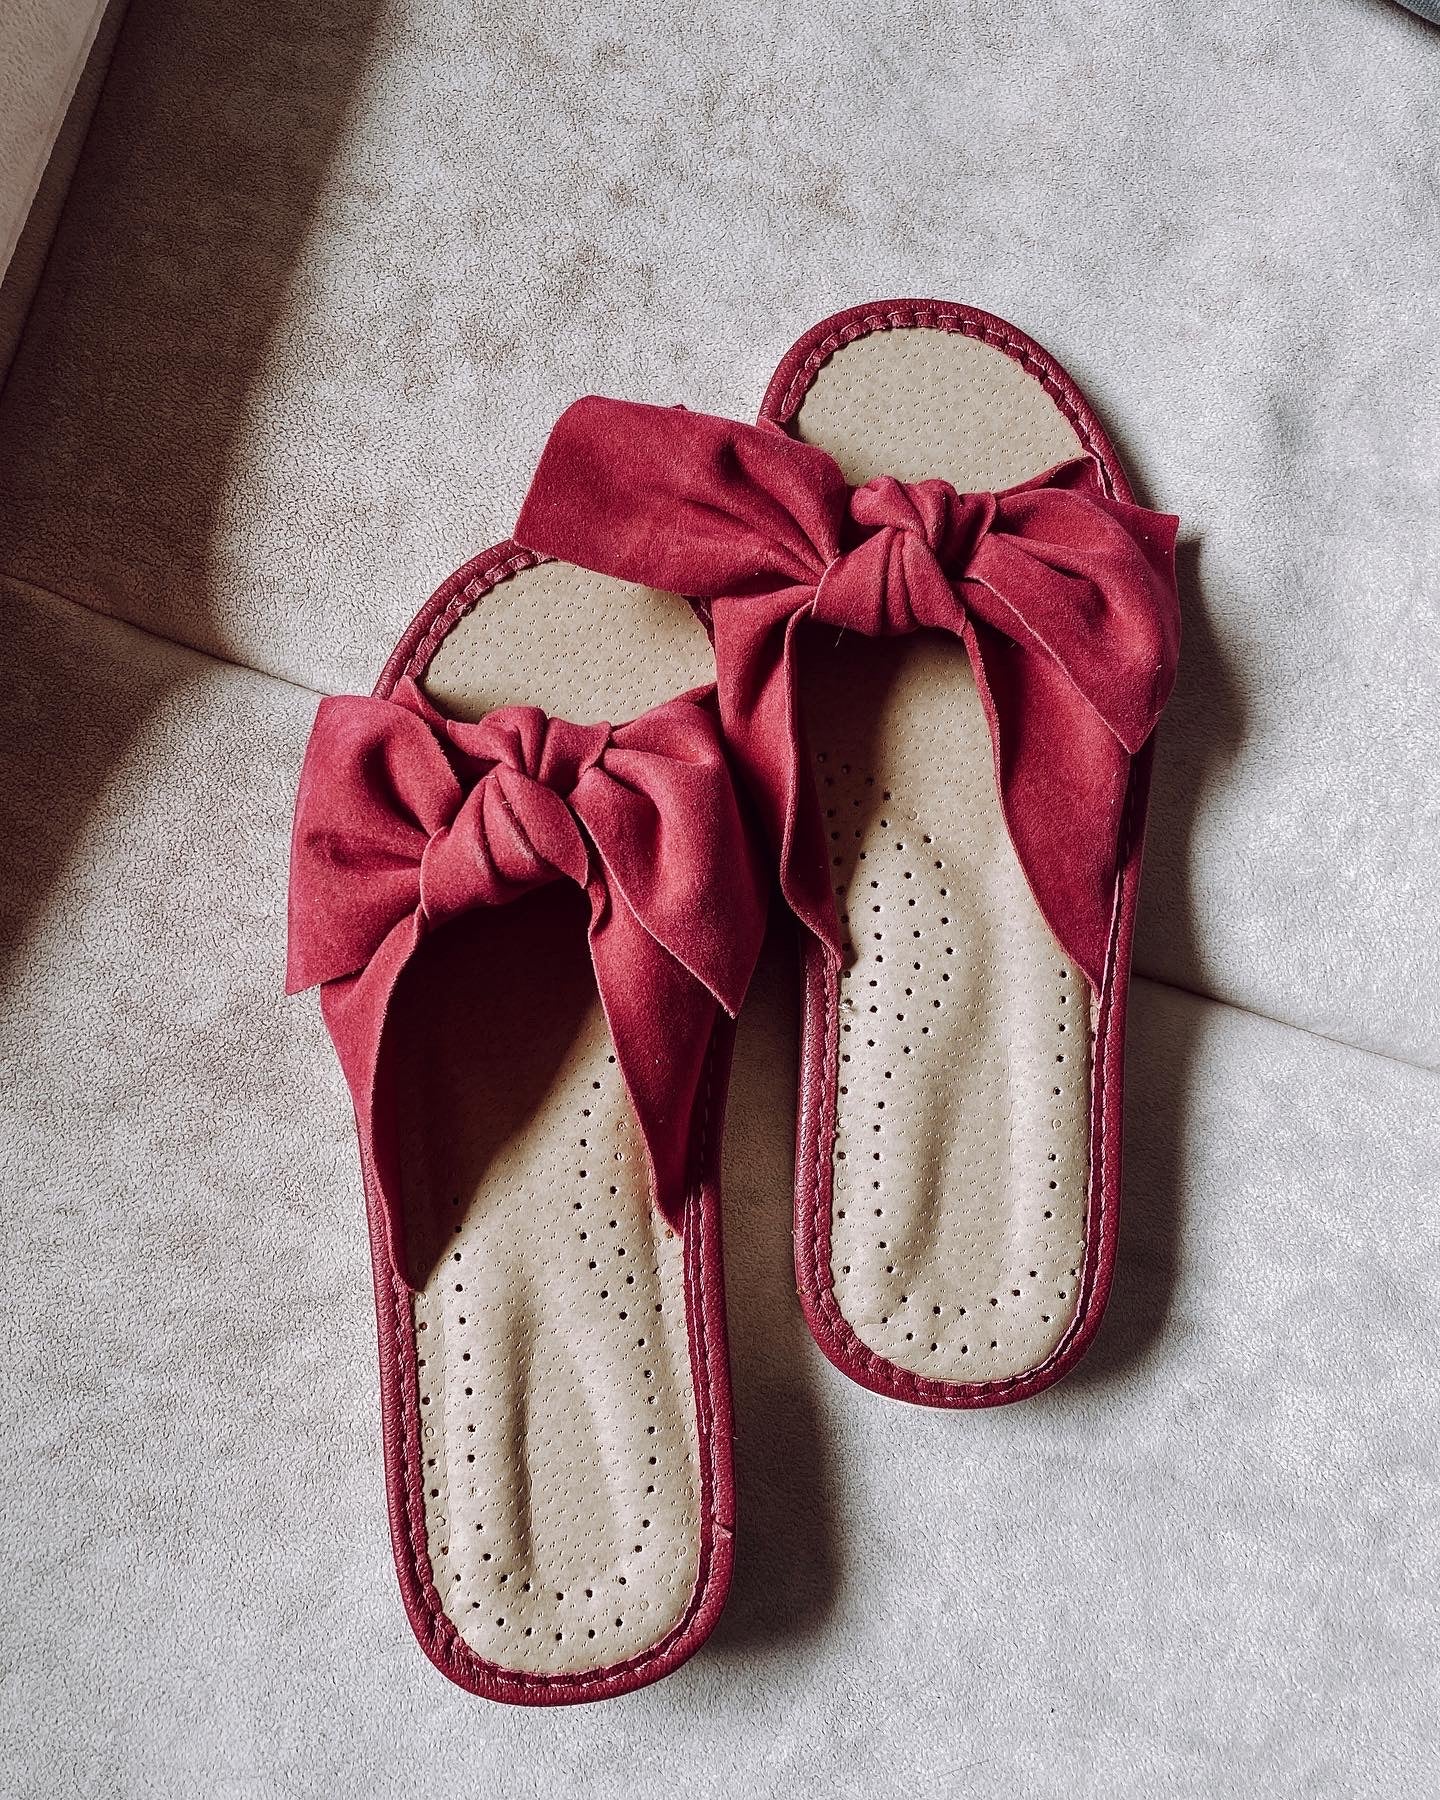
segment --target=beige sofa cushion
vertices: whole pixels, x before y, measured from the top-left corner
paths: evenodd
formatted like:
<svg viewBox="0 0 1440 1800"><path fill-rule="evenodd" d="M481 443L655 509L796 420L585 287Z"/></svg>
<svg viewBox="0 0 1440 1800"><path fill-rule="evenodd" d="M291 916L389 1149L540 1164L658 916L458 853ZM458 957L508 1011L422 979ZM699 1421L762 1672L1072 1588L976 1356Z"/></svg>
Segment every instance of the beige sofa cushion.
<svg viewBox="0 0 1440 1800"><path fill-rule="evenodd" d="M124 10L124 0L8 0L0 9L0 381L9 366L93 109Z"/></svg>
<svg viewBox="0 0 1440 1800"><path fill-rule="evenodd" d="M103 0L11 0L0 13L0 270L7 266L104 14Z"/></svg>

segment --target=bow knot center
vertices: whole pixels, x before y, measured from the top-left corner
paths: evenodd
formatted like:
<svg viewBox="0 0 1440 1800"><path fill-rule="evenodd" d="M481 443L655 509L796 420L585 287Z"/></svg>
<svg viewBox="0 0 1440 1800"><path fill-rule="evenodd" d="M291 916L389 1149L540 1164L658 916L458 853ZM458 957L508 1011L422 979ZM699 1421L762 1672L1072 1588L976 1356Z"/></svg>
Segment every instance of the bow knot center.
<svg viewBox="0 0 1440 1800"><path fill-rule="evenodd" d="M452 728L448 734L465 794L453 821L433 833L421 856L421 905L427 920L436 924L478 905L500 905L560 878L586 886L590 872L590 847L569 801L588 772L598 764L611 740L608 724L582 725L549 717L538 708L514 707L491 713L479 726Z"/></svg>
<svg viewBox="0 0 1440 1800"><path fill-rule="evenodd" d="M963 610L954 591L995 514L992 495L962 494L946 481L933 479L910 483L883 475L853 490L848 503L846 546L826 568L818 586L813 616L824 622L870 635L895 635L927 626L956 630L963 619Z"/></svg>

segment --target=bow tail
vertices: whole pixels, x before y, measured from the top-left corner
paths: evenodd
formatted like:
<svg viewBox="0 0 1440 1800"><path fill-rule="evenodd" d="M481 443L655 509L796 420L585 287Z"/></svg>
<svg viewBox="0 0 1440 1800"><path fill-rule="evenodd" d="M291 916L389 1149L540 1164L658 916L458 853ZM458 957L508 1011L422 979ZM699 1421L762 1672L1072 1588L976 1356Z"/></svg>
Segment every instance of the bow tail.
<svg viewBox="0 0 1440 1800"><path fill-rule="evenodd" d="M823 822L797 694L796 633L812 608L794 609L790 595L737 602L716 609L714 625L721 714L729 741L770 842L777 847L780 886L786 902L803 925L839 960L843 954Z"/></svg>
<svg viewBox="0 0 1440 1800"><path fill-rule="evenodd" d="M321 988L321 1009L351 1095L367 1191L381 1215L392 1267L410 1287L416 1286L408 1271L402 1222L400 1162L392 1084L385 1076L386 1030L399 977L419 946L419 913L411 913L395 925L363 971L326 982Z"/></svg>
<svg viewBox="0 0 1440 1800"><path fill-rule="evenodd" d="M1058 665L971 617L962 630L990 731L998 792L1012 845L1033 895L1057 942L1098 992L1103 984L1110 943L1131 765L1131 756Z"/></svg>
<svg viewBox="0 0 1440 1800"><path fill-rule="evenodd" d="M622 1076L646 1146L654 1198L670 1225L680 1228L688 1186L695 1111L719 1007L714 997L647 931L620 892L597 877L588 887L592 913L590 947L599 991ZM425 1211L407 1208L399 1124L401 1074L392 1064L396 994L405 970L422 946L417 913L397 924L363 972L324 983L320 1003L352 1098L367 1192L381 1219L392 1269L411 1291L420 1284L428 1230Z"/></svg>
<svg viewBox="0 0 1440 1800"><path fill-rule="evenodd" d="M718 1000L649 934L619 890L596 878L589 886L592 914L590 944L599 992L617 1061L646 1149L654 1201L669 1225L680 1230L692 1172L691 1150L707 1060L719 1010Z"/></svg>

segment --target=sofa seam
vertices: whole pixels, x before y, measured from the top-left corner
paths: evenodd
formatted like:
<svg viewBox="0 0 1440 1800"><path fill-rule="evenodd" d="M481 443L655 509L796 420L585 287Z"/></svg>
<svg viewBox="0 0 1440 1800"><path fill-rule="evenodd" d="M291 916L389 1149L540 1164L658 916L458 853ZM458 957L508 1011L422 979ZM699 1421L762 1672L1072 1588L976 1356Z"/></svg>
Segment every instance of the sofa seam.
<svg viewBox="0 0 1440 1800"><path fill-rule="evenodd" d="M1143 983L1202 1005L1212 1005L1290 1032L1294 1032L1340 1051L1365 1057L1440 1081L1440 1064L1426 1062L1362 1044L1277 1016L1260 1008L1221 998L1206 991L1132 968L1132 983Z"/></svg>
<svg viewBox="0 0 1440 1800"><path fill-rule="evenodd" d="M333 690L319 688L291 676L204 648L187 639L159 631L118 614L113 614L71 595L0 568L0 581L39 598L59 604L124 630L132 631L156 643L180 650L221 666L257 676L265 680L320 698L328 697Z"/></svg>

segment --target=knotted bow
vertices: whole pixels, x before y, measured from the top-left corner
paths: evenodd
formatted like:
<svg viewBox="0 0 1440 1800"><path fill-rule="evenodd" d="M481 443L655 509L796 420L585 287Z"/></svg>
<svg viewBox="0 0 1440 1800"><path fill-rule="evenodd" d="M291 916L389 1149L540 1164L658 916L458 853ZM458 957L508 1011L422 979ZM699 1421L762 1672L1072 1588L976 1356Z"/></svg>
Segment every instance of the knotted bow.
<svg viewBox="0 0 1440 1800"><path fill-rule="evenodd" d="M302 770L292 846L288 992L323 983L322 1004L355 1103L364 1156L384 1206L393 1262L405 1273L390 1127L376 1086L385 1021L400 972L432 929L473 908L505 904L560 878L585 888L591 904L590 949L615 1052L647 1147L656 1202L674 1224L683 1208L694 1104L719 1004L733 1017L741 1004L764 930L761 888L706 690L695 690L622 727L572 724L527 707L505 708L471 724L443 718L408 678L387 698L340 697L321 701Z"/></svg>
<svg viewBox="0 0 1440 1800"><path fill-rule="evenodd" d="M960 493L942 479L908 484L883 476L852 490L830 456L770 425L753 428L701 414L588 397L570 406L552 431L516 528L523 545L607 574L710 602L720 708L727 735L776 845L783 891L796 915L838 958L841 946L818 799L802 751L795 672L796 628L809 620L876 636L938 627L964 642L990 728L1000 800L1020 863L1055 936L1098 989L1107 956L1132 755L1147 741L1173 683L1180 630L1172 560L1177 521L1111 496L1096 461L1081 457L1002 493Z"/></svg>

